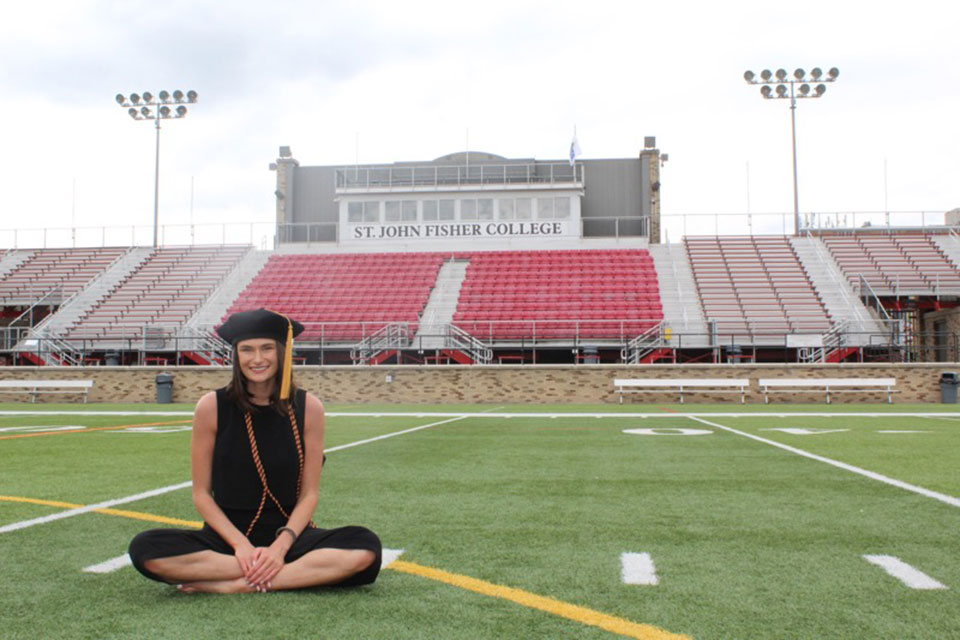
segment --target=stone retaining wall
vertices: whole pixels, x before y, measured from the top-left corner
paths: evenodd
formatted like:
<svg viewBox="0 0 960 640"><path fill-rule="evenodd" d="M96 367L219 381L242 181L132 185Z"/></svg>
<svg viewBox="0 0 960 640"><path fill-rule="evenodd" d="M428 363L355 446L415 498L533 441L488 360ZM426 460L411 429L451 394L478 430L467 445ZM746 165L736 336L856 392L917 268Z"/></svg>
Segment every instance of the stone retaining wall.
<svg viewBox="0 0 960 640"><path fill-rule="evenodd" d="M940 402L939 376L943 371L960 371L960 363L923 363L890 365L849 364L835 365L785 365L779 364L626 366L622 365L374 366L295 366L295 381L327 402L359 404L386 403L411 404L468 403L472 404L615 403L619 400L612 383L615 378L750 378L751 388L745 400L749 403L763 403L763 396L756 383L757 378L777 377L820 378L897 378L897 392L894 403ZM0 367L0 379L92 379L96 381L90 395L90 402L155 402L155 376L162 371L174 374L173 402L194 403L206 391L225 385L231 375L228 367ZM886 392L842 393L831 397L837 403L886 402ZM624 403L641 404L676 402L676 393L631 394ZM823 395L810 393L776 393L771 402L823 403ZM693 393L685 398L687 402L737 402L734 394ZM82 402L80 395L42 395L38 402ZM0 401L27 401L27 395L0 395Z"/></svg>

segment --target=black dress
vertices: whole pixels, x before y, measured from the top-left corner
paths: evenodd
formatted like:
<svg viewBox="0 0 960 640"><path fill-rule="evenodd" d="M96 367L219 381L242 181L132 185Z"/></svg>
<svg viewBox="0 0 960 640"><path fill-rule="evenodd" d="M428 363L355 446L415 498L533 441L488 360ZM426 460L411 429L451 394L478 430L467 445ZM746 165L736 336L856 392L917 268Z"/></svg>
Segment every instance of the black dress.
<svg viewBox="0 0 960 640"><path fill-rule="evenodd" d="M263 486L253 456L243 412L228 396L225 389L218 389L217 394L217 426L211 472L211 487L215 501L235 526L256 546L268 546L274 541L277 529L286 525L287 519L269 496L262 502ZM254 438L269 489L288 515L296 504L300 467L297 443L289 418L268 407L263 407L251 413ZM135 568L148 578L165 581L143 567L144 561L208 550L233 556L233 548L205 523L201 530L153 529L138 534L130 543L129 554ZM350 526L333 529L321 529L308 525L285 555L285 562L290 563L311 551L323 548L371 550L377 558L368 568L336 586L352 586L372 583L378 575L381 562L381 543L375 533L363 527ZM297 390L293 403L299 438L302 444L306 394L305 390Z"/></svg>

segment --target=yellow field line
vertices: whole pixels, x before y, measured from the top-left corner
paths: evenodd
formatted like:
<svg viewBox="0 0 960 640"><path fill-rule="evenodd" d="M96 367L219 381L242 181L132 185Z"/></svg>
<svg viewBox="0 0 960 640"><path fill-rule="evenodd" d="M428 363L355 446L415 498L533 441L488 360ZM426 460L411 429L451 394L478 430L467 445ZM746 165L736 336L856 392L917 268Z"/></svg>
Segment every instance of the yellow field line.
<svg viewBox="0 0 960 640"><path fill-rule="evenodd" d="M140 512L107 508L92 510L97 513L166 524L197 528L202 528L202 522L186 520ZM0 501L25 503L70 509L80 508L86 505L57 501L0 495Z"/></svg>
<svg viewBox="0 0 960 640"><path fill-rule="evenodd" d="M508 600L529 608L536 609L587 625L597 627L613 633L640 640L688 640L689 636L675 634L651 625L640 624L583 607L567 603L519 589L498 585L481 580L403 561L397 560L389 565L390 569L426 578L492 597Z"/></svg>
<svg viewBox="0 0 960 640"><path fill-rule="evenodd" d="M675 634L651 625L641 624L584 607L567 603L519 589L495 584L474 578L404 561L396 560L386 567L396 571L425 578L491 597L501 598L529 608L538 610L586 625L637 640L689 640L689 636ZM167 524L198 528L202 527L202 522L178 519L141 512L105 508L93 510L98 513ZM85 505L57 501L0 495L0 501L25 503L64 508L79 508Z"/></svg>
<svg viewBox="0 0 960 640"><path fill-rule="evenodd" d="M72 434L106 430L117 430L135 427L158 426L165 426L181 424L187 424L192 421L190 419L173 421L122 425L118 426L96 427L65 431L54 431L34 432L18 434L0 436L0 440L23 438L53 435L67 435Z"/></svg>

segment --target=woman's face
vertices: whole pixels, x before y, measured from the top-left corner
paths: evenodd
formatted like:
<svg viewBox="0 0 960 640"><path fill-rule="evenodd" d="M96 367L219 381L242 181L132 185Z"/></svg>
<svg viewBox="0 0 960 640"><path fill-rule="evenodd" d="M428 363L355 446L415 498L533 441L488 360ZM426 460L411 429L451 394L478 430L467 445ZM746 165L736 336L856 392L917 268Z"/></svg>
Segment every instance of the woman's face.
<svg viewBox="0 0 960 640"><path fill-rule="evenodd" d="M271 381L275 378L278 368L278 352L276 340L261 338L240 341L236 346L239 368L249 382L264 382Z"/></svg>

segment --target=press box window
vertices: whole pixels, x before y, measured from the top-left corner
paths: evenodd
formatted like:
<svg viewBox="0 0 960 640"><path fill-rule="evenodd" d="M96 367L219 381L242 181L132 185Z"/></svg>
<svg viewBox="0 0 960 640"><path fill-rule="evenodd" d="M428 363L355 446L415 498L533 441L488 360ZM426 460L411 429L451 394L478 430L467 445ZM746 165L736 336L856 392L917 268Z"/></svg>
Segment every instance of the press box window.
<svg viewBox="0 0 960 640"><path fill-rule="evenodd" d="M499 208L499 219L504 220L531 220L531 198L521 198L511 199L505 198L499 200L498 204Z"/></svg>
<svg viewBox="0 0 960 640"><path fill-rule="evenodd" d="M423 212L423 221L450 221L455 220L455 200L445 199L443 200L426 200L422 202Z"/></svg>

